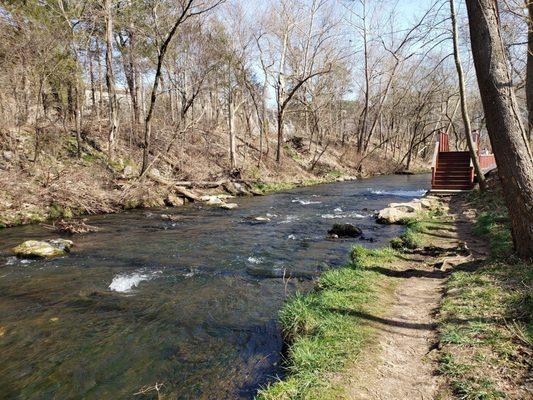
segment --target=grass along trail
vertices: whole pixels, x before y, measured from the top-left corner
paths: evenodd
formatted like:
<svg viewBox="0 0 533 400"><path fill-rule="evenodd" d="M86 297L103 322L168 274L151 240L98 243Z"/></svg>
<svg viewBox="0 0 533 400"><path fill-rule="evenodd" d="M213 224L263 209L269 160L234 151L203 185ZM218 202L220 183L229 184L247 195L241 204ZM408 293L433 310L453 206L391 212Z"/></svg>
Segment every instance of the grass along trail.
<svg viewBox="0 0 533 400"><path fill-rule="evenodd" d="M376 318L368 322L379 336L376 344L369 349L375 356L369 355L366 361L353 368L353 380L350 385L349 398L358 399L433 399L440 381L434 374L436 367L431 351L437 341L435 313L441 299L444 274L440 272L436 273L418 264L416 268L399 271L399 281L393 295L393 304L389 312L382 318Z"/></svg>
<svg viewBox="0 0 533 400"><path fill-rule="evenodd" d="M404 234L391 242L391 246L378 250L370 250L356 245L351 255L351 262L343 268L326 272L320 277L311 293L297 296L288 302L281 312L280 324L289 343L286 378L259 391L258 398L264 400L317 399L389 400L436 399L494 400L503 398L518 399L531 397L530 362L533 336L531 288L533 279L532 265L512 257L508 221L498 192L488 195L474 194L442 199L438 207L421 213L408 223Z"/></svg>
<svg viewBox="0 0 533 400"><path fill-rule="evenodd" d="M401 269L388 270L383 267L383 273L398 279L391 306L385 317L370 322L376 331L377 342L368 350L376 355L360 357L365 360L353 367L353 378L350 384L349 399L418 399L422 400L437 398L444 383L442 376L438 375L438 314L450 269L456 265L486 256L488 252L483 243L472 235L469 214L461 212L466 208L464 202L458 204L456 199L445 199L442 215L433 215L409 224L406 234L393 244L403 249Z"/></svg>

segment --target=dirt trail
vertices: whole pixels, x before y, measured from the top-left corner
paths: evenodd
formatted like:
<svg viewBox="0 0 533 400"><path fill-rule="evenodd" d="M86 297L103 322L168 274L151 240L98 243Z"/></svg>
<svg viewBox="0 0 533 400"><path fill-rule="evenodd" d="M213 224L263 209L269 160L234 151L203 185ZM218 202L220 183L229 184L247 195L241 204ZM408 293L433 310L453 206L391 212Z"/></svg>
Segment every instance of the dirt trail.
<svg viewBox="0 0 533 400"><path fill-rule="evenodd" d="M437 341L434 316L441 298L444 273L425 267L419 262L413 268L404 270L394 294L393 305L385 317L371 324L378 330L378 344L374 348L377 355L374 359L370 358L357 367L353 372L354 381L350 393L350 399L365 400L433 399L439 384L438 379L434 374L435 366L431 356L431 349Z"/></svg>
<svg viewBox="0 0 533 400"><path fill-rule="evenodd" d="M453 198L449 204L449 212L455 221L443 230L436 230L429 235L432 245L451 249L466 245L469 255L442 257L437 258L431 255L417 254L406 255L404 268L386 273L399 278L388 313L382 318L374 318L371 324L377 331L376 343L372 348L374 355L366 354L352 372L350 387L349 398L356 400L424 400L435 399L441 381L436 372L435 348L437 344L436 315L443 293L443 287L447 274L446 269L461 263L487 254L484 246L472 237L470 220L472 216L465 210L463 201L459 198Z"/></svg>

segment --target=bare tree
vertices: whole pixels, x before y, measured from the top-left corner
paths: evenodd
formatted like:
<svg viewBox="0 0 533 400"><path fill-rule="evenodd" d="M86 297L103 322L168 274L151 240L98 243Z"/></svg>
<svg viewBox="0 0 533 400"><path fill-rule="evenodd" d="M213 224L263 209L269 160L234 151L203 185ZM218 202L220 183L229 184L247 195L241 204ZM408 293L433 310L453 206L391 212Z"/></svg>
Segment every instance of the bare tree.
<svg viewBox="0 0 533 400"><path fill-rule="evenodd" d="M118 105L117 96L115 88L115 81L113 69L113 7L112 0L105 0L105 14L106 26L105 30L106 46L106 82L108 91L109 117L108 148L108 156L112 161L114 157L115 142L118 131Z"/></svg>
<svg viewBox="0 0 533 400"><path fill-rule="evenodd" d="M476 147L471 134L471 126L467 103L463 69L460 57L458 43L458 36L456 16L454 0L449 0L452 29L452 36L454 57L459 83L459 89L461 109L464 127L464 134L466 138L471 158L478 180L480 188L483 192L486 188L486 182L484 174L480 166Z"/></svg>
<svg viewBox="0 0 533 400"><path fill-rule="evenodd" d="M168 48L179 27L190 18L200 15L209 11L225 1L223 0L218 0L211 4L207 4L197 0L180 0L178 15L173 24L158 49L157 60L157 65L153 81L152 88L148 110L145 119L144 135L143 154L143 158L141 170L141 176L145 173L149 166L149 159L151 139L153 114L157 98L157 92L159 87L163 65Z"/></svg>

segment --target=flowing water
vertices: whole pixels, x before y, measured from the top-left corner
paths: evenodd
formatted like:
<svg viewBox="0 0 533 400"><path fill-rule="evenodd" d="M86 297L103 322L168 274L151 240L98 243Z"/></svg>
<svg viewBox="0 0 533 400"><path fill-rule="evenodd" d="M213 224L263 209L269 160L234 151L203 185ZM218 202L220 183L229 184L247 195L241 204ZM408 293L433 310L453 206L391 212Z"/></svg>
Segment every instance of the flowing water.
<svg viewBox="0 0 533 400"><path fill-rule="evenodd" d="M38 225L0 230L0 399L155 399L155 391L145 395L134 395L144 386L164 383L161 392L174 399L250 399L259 387L281 373L280 356L282 342L276 322L277 314L288 294L311 288L311 277L328 267L342 265L354 243L378 247L401 232L401 227L376 225L372 213L390 202L421 196L429 186L428 175L383 177L299 189L262 197L236 199L239 209L227 210L192 205L183 208L127 212L119 214L91 217L89 223L101 228L100 232L72 237L76 245L69 256L50 260L19 260L9 255L9 248L25 240L58 237ZM327 240L327 230L336 222L351 222L363 228L365 240ZM160 214L173 214L175 221L163 221ZM255 216L266 217L266 221L254 221Z"/></svg>

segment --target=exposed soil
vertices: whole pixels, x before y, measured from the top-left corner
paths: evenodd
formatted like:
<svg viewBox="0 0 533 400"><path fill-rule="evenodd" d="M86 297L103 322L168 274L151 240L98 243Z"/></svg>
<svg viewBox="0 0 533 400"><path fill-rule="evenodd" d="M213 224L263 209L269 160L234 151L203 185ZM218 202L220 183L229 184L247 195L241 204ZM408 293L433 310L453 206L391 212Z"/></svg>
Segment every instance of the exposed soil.
<svg viewBox="0 0 533 400"><path fill-rule="evenodd" d="M433 251L416 251L405 256L405 264L399 270L389 270L383 269L383 273L399 278L392 298L389 310L382 318L373 318L369 323L377 330L375 342L353 370L350 385L349 398L359 400L370 399L393 400L435 399L443 381L436 373L436 350L438 345L436 316L443 294L443 286L448 274L447 270L454 266L487 255L487 250L484 244L472 235L470 220L473 216L464 206L464 201L459 197L444 200L449 207L449 213L453 220L450 225L427 233L428 240ZM466 251L456 251L466 247Z"/></svg>

